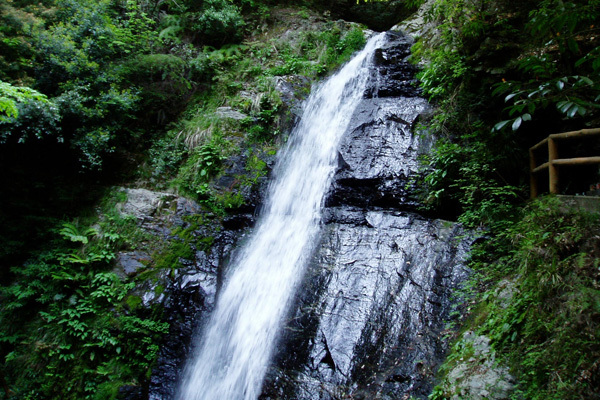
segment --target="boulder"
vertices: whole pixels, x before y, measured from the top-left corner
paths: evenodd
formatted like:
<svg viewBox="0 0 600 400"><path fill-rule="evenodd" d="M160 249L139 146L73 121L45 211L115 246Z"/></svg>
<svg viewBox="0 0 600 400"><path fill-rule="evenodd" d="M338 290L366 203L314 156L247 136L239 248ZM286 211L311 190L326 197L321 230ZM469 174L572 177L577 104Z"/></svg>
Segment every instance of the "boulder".
<svg viewBox="0 0 600 400"><path fill-rule="evenodd" d="M121 188L119 189L127 195L127 200L123 203L119 204L118 208L121 214L125 216L132 216L141 221L149 219L159 210L169 204L175 197L172 193L158 192L140 188Z"/></svg>

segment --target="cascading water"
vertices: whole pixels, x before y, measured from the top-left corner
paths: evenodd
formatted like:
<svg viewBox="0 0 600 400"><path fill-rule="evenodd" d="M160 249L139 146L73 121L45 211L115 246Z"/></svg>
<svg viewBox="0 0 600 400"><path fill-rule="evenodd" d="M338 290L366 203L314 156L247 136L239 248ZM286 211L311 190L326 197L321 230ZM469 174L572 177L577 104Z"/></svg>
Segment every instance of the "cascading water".
<svg viewBox="0 0 600 400"><path fill-rule="evenodd" d="M185 377L176 397L181 400L223 400L256 399L260 393L263 377L267 368L281 320L300 278L318 233L323 200L335 170L338 144L358 103L363 96L367 81L371 55L384 39L384 35L377 35L369 40L365 48L338 72L311 94L307 100L301 121L295 129L275 168L275 177L270 187L265 209L252 237L239 252L230 269L213 314L202 337L198 353L186 369Z"/></svg>

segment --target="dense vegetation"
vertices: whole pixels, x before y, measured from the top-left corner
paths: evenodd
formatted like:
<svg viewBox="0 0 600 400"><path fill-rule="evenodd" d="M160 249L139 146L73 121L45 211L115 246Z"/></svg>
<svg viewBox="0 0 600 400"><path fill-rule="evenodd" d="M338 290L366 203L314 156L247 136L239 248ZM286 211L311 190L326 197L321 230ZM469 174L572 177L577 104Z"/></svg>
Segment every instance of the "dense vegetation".
<svg viewBox="0 0 600 400"><path fill-rule="evenodd" d="M275 89L277 77L303 75L298 81L308 91L312 80L321 79L366 43L360 25L329 21L302 4L275 8L268 2L215 0L195 1L78 0L0 1L0 163L3 193L0 203L0 358L0 399L116 399L122 386L146 389L162 336L168 330L159 305L144 306L138 286L156 279L158 272L175 270L194 248L208 250L222 219L243 205L267 171L267 163L282 142L293 117ZM172 240L165 241L141 229L133 218L118 211L126 195L113 185L128 185L165 190L188 196L200 204L203 211L172 232ZM151 256L143 272L128 277L113 266L121 251L144 251ZM222 113L235 109L243 119L232 119ZM228 169L231 183L219 182ZM192 233L203 226L205 237ZM153 285L157 296L165 287Z"/></svg>
<svg viewBox="0 0 600 400"><path fill-rule="evenodd" d="M472 331L489 337L497 358L509 366L517 381L514 399L596 399L600 385L597 360L600 356L600 285L598 271L599 215L568 209L551 198L528 202L528 149L549 134L599 126L600 39L598 29L600 2L593 0L564 1L558 0L511 2L501 0L482 2L458 0L437 0L430 3L427 18L438 23L439 34L421 38L413 48L417 60L426 61L420 76L422 89L440 107L426 126L440 138L433 152L424 162L429 166L424 181L424 197L430 208L482 231L485 239L475 245L471 262L474 271L469 312L461 331ZM441 372L442 381L432 395L433 399L448 398L460 392L460 386L447 377L454 367L473 358L473 347L460 334ZM563 168L561 193L580 194L600 180L598 166ZM597 139L569 143L563 151L562 157L596 155L600 149Z"/></svg>
<svg viewBox="0 0 600 400"><path fill-rule="evenodd" d="M201 224L208 232L219 229L220 220L243 206L267 172L270 158L284 139L294 116L275 88L275 80L301 75L309 78L294 81L309 91L310 81L324 77L364 44L363 26L332 21L340 16L380 29L389 28L424 1L296 1L279 8L267 0L144 1L138 0L0 0L0 161L3 195L0 199L0 335L0 399L116 399L121 385L146 388L160 338L167 329L159 307L144 307L135 286L154 277L155 270L177 268L192 242L197 248L209 248L213 236L195 237L191 232ZM598 126L600 86L599 0L490 1L438 0L430 2L427 19L438 24L439 35L425 36L414 45L415 61L424 61L420 76L423 91L439 109L424 125L440 139L425 163L423 197L429 213L459 220L469 227L482 229L486 239L476 246L471 263L476 272L472 314L464 327L489 336L495 349L520 382L514 398L550 399L595 398L599 386L600 294L598 268L599 218L576 211L565 212L551 198L522 207L527 202L528 148L550 133ZM204 211L173 234L177 239L164 243L141 230L133 219L122 215L115 206L125 198L113 185L135 185L179 193L198 201ZM144 273L130 278L112 271L117 252L142 248L155 258ZM563 191L577 194L600 179L597 167L576 170ZM510 282L516 293L508 306L495 300L498 281ZM460 339L442 371L448 371L463 354ZM453 387L438 385L432 398L450 397ZM574 151L598 151L597 141L581 143ZM237 121L222 115L225 106L244 114ZM228 170L236 170L230 184L218 183Z"/></svg>

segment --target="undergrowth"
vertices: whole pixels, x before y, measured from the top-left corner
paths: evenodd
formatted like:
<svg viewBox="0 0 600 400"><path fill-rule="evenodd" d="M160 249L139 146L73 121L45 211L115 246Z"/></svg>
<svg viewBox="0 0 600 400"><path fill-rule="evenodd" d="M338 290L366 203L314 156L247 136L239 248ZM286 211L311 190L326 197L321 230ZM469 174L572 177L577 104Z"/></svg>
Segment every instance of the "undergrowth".
<svg viewBox="0 0 600 400"><path fill-rule="evenodd" d="M479 290L475 302L476 306L463 327L489 338L497 358L508 365L517 382L512 399L596 399L600 382L600 250L600 221L597 214L567 208L553 196L530 203L522 212L522 219L496 238L475 248L470 264L475 272L474 280ZM462 362L468 363L467 345L460 336L450 356L440 370L445 376ZM445 379L434 391L432 399L448 398L458 390Z"/></svg>
<svg viewBox="0 0 600 400"><path fill-rule="evenodd" d="M144 136L142 146L149 147L148 155L136 176L136 185L174 191L194 199L203 210L194 215L182 217L182 225L171 230L169 240L160 240L141 229L133 218L121 216L115 205L126 200L123 192L113 191L92 215L78 219L64 218L38 253L28 255L27 262L11 267L6 285L0 288L0 355L4 362L0 368L0 399L115 399L124 384L146 391L161 339L168 330L159 305L144 305L139 291L150 281L156 281L158 272L170 271L193 259L198 251L209 251L226 215L239 209L268 173L268 163L285 139L285 132L293 124L293 117L275 87L278 79L297 79L304 88L298 91L297 100L308 94L311 83L331 72L365 44L361 27L339 22L316 22L316 17L305 9L297 18L310 19L314 24L294 32L295 38L286 38L258 31L250 35L250 28L279 22L269 17L269 8L257 3L245 2L239 7L227 1L211 0L202 5L191 2L168 2L162 5L160 23L156 24L147 18L160 16L147 4L141 21L128 14L132 31L136 21L149 25L142 31L150 35L157 45L147 52L138 51L114 68L119 77L136 85L136 92L109 92L124 108L135 94L136 105L143 113L143 126L161 126L168 132ZM148 254L148 264L134 276L126 276L114 266L119 251L139 251ZM71 117L80 111L90 114L83 89L70 91L61 98ZM127 149L141 151L142 128L136 129ZM46 99L34 91L19 93L7 99L30 97L41 104ZM13 103L4 101L4 119L18 117ZM228 110L243 113L242 119L223 116ZM86 139L93 140L112 139L108 135L87 135ZM161 285L151 285L156 296L166 289ZM119 112L94 115L103 121ZM90 148L95 151L101 144L94 142ZM249 13L242 20L241 7ZM225 18L226 25L218 25L221 17ZM5 90L18 90L4 83ZM118 48L126 55L132 50ZM79 147L89 150L86 142Z"/></svg>
<svg viewBox="0 0 600 400"><path fill-rule="evenodd" d="M460 329L489 337L498 364L509 366L518 383L512 397L518 399L591 399L599 397L600 294L598 253L600 228L598 215L566 209L553 197L527 203L528 149L549 134L598 126L597 100L600 63L596 22L600 4L597 0L521 2L517 3L500 0L485 2L467 2L460 0L435 0L431 5L425 19L438 24L437 35L418 40L413 49L414 57L424 67L419 75L423 91L437 107L433 116L422 124L439 139L431 154L424 158L423 199L427 210L480 230L482 237L473 248L470 264L475 273L470 284L471 310ZM432 400L450 398L459 392L448 381L448 374L461 363L467 363L472 349L460 336L440 371L441 383L431 395ZM562 191L571 193L597 181L598 170L590 169L576 177L564 169Z"/></svg>
<svg viewBox="0 0 600 400"><path fill-rule="evenodd" d="M168 325L162 322L160 308L139 308L139 298L131 293L136 285L135 281L117 274L112 268L118 249L136 246L136 242L148 239L129 217L121 216L114 206L121 198L118 194L108 196L103 207L102 218L92 217L62 223L55 231L54 240L40 253L21 266L11 268L15 278L12 284L0 288L0 355L4 360L0 373L4 391L0 399L32 399L53 398L76 399L115 399L120 387L126 384L138 385L147 383L159 349L157 342L168 331Z"/></svg>

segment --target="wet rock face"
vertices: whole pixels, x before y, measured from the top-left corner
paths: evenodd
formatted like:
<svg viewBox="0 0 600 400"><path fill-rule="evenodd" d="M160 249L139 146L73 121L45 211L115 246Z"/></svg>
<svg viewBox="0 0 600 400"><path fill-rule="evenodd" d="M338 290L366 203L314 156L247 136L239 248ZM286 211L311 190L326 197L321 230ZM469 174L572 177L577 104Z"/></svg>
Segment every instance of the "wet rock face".
<svg viewBox="0 0 600 400"><path fill-rule="evenodd" d="M327 206L352 205L362 207L382 207L407 210L414 209L417 203L411 188L412 180L418 173L417 156L426 149L411 132L419 116L430 109L425 99L416 96L418 91L414 77L415 70L413 66L404 61L410 52L411 41L404 36L394 33L389 33L389 43L382 49L378 49L375 54L376 64L369 81L364 100L358 107L350 124L348 131L342 139L339 158L340 166L336 174L331 192L328 197Z"/></svg>
<svg viewBox="0 0 600 400"><path fill-rule="evenodd" d="M411 129L418 115L427 109L426 100L419 98L381 98L365 99L355 113L348 132L342 140L339 158L340 167L337 171L332 189L327 202L327 206L336 206L344 204L366 207L392 207L398 209L411 209L417 205L414 194L410 192L411 177L415 177L418 172L417 157L420 151L418 139L411 134Z"/></svg>
<svg viewBox="0 0 600 400"><path fill-rule="evenodd" d="M365 93L365 97L370 98L376 97L380 98L385 97L415 97L420 95L420 91L417 80L415 79L416 67L406 61L411 54L410 47L413 43L412 39L397 32L388 32L389 43L384 47L375 51L375 64L370 86Z"/></svg>
<svg viewBox="0 0 600 400"><path fill-rule="evenodd" d="M463 263L468 247L467 243L458 237L464 233L457 225L437 220L426 220L415 214L386 210L367 211L342 206L333 210L306 280L305 290L297 297L298 304L283 335L282 348L307 350L290 355L284 354L277 360L278 368L271 376L272 386L267 385L266 398L333 399L341 397L342 393L352 394L356 398L375 398L398 399L406 395L425 398L432 390L432 378L444 352L443 329L451 311L450 295L468 275ZM305 293L315 289L317 294Z"/></svg>
<svg viewBox="0 0 600 400"><path fill-rule="evenodd" d="M187 267L176 270L168 279L167 295L161 300L163 304L165 317L170 326L170 330L162 345L156 367L153 371L150 381L149 400L162 400L174 398L178 383L186 358L193 350L193 334L198 331L198 327L203 326L214 307L216 295L220 282L222 271L222 266L238 240L239 233L231 231L225 231L216 239L209 255L202 251L196 252L195 259Z"/></svg>
<svg viewBox="0 0 600 400"><path fill-rule="evenodd" d="M417 203L410 180L419 173L417 158L424 146L411 132L419 115L429 108L413 87L414 67L402 63L409 51L410 40L392 33L389 44L376 52L376 65L363 101L356 111L340 147L339 164L324 212L322 237L299 293L297 294L280 340L279 351L265 383L261 399L335 399L344 398L381 399L426 398L431 391L435 372L444 354L446 345L442 333L453 306L449 298L469 274L463 263L469 246L461 227L444 221L426 219L417 214Z"/></svg>
<svg viewBox="0 0 600 400"><path fill-rule="evenodd" d="M253 222L254 208L250 206L229 218L224 229L214 227L209 224L197 226L192 234L197 237L215 237L209 252L193 248L191 259L179 259L176 268L155 269L155 261L149 252L139 250L119 253L113 270L124 279L131 278L144 271L153 272L153 278L141 280L131 293L140 297L143 306L150 310L162 310L164 319L170 326L169 333L164 337L157 362L148 383L137 386L124 386L119 392L118 398L124 400L164 400L174 398L175 393L186 358L193 349L193 335L205 322L213 308L224 267L238 240L244 233L244 228ZM200 205L191 200L168 193L156 192L144 189L123 189L128 198L119 206L121 214L135 217L140 228L166 242L181 241L174 232L178 229L188 229L191 223L185 221L189 217L204 213ZM261 194L255 193L253 199L258 198Z"/></svg>

